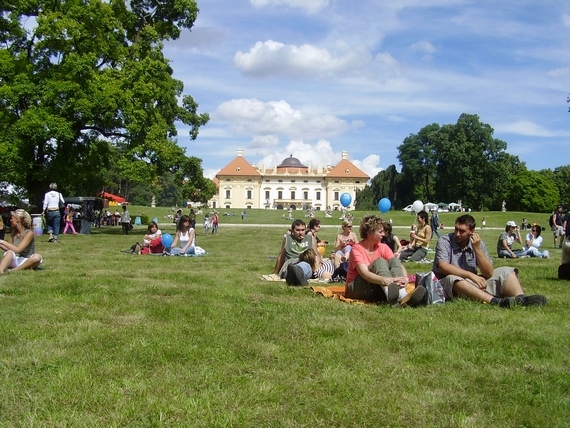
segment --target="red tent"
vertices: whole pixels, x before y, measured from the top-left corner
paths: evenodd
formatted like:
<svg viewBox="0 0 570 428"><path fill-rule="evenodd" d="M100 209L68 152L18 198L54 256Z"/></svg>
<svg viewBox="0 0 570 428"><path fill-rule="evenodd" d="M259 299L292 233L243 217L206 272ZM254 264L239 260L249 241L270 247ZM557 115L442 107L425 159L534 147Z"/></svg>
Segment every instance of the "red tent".
<svg viewBox="0 0 570 428"><path fill-rule="evenodd" d="M106 192L102 192L97 195L105 199L118 203L122 203L126 202L125 198Z"/></svg>

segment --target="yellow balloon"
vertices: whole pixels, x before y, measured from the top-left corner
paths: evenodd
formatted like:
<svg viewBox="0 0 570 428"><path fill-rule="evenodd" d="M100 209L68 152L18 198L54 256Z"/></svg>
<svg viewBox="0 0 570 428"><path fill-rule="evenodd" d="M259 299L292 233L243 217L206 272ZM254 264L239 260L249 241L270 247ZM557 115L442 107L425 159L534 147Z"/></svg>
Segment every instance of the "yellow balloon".
<svg viewBox="0 0 570 428"><path fill-rule="evenodd" d="M322 257L323 256L324 256L326 248L324 246L320 246L319 245L318 250Z"/></svg>

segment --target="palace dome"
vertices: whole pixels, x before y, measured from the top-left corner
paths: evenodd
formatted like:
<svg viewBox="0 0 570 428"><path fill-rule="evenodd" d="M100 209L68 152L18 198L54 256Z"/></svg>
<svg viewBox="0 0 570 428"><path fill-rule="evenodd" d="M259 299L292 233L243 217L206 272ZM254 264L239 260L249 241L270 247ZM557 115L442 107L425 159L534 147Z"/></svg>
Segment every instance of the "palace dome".
<svg viewBox="0 0 570 428"><path fill-rule="evenodd" d="M280 165L277 166L277 168L307 168L306 166L302 164L299 160L291 155L289 156L291 157L286 158L282 161Z"/></svg>

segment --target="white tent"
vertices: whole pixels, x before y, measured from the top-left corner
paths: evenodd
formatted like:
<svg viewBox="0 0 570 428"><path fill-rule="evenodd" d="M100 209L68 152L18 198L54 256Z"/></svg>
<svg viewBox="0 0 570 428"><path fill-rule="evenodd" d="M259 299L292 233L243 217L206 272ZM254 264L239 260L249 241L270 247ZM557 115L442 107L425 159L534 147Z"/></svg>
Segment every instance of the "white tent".
<svg viewBox="0 0 570 428"><path fill-rule="evenodd" d="M437 211L439 207L438 204L429 202L425 204L424 205L424 210L429 212L430 211L435 210L433 211Z"/></svg>

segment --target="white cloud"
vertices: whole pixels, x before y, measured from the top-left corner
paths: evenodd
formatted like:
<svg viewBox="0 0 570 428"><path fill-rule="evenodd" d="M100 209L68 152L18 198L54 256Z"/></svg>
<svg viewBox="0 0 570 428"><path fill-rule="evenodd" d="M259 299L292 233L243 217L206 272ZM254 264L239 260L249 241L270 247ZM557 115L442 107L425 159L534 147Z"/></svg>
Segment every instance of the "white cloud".
<svg viewBox="0 0 570 428"><path fill-rule="evenodd" d="M548 76L556 78L565 77L570 76L570 67L565 67L567 68L559 68L552 70L550 70L547 74Z"/></svg>
<svg viewBox="0 0 570 428"><path fill-rule="evenodd" d="M209 168L203 170L203 176L207 178L212 179L219 173L221 169L213 169Z"/></svg>
<svg viewBox="0 0 570 428"><path fill-rule="evenodd" d="M294 8L300 8L305 10L309 13L314 13L328 6L329 0L250 0L251 4L256 7L273 6L278 6L283 5L288 6Z"/></svg>
<svg viewBox="0 0 570 428"><path fill-rule="evenodd" d="M518 121L516 122L501 124L494 127L496 132L508 133L527 136L538 137L553 137L570 136L570 132L556 131L550 130L530 121Z"/></svg>
<svg viewBox="0 0 570 428"><path fill-rule="evenodd" d="M293 108L285 101L276 101L264 102L257 99L238 99L225 102L218 106L216 113L217 118L229 123L234 132L243 135L251 134L255 136L284 135L294 138L303 138L312 139L338 135L353 127L363 126L361 122L350 123L333 115L308 114Z"/></svg>
<svg viewBox="0 0 570 428"><path fill-rule="evenodd" d="M359 160L352 160L351 162L361 170L369 175L371 179L376 176L379 172L385 169L379 166L380 160L380 156L376 154L371 154L361 161Z"/></svg>
<svg viewBox="0 0 570 428"><path fill-rule="evenodd" d="M428 54L432 54L436 52L436 48L430 43L425 41L421 41L413 44L409 47L414 51L418 51L419 52Z"/></svg>
<svg viewBox="0 0 570 428"><path fill-rule="evenodd" d="M314 144L310 144L300 140L291 140L284 150L273 151L265 155L257 164L260 168L264 163L268 169L280 164L286 158L292 155L301 161L305 165L315 169L319 164L325 167L329 165L334 166L342 159L342 153L334 151L329 141L325 140L320 140ZM373 178L382 168L378 166L380 160L380 156L375 154L369 155L363 160L350 159L350 149L348 149L349 161Z"/></svg>
<svg viewBox="0 0 570 428"><path fill-rule="evenodd" d="M570 28L570 14L566 13L563 13L561 17L563 25L566 27Z"/></svg>
<svg viewBox="0 0 570 428"><path fill-rule="evenodd" d="M329 74L343 74L349 71L358 69L372 63L373 57L363 46L357 47L352 47L340 42L334 52L308 44L297 46L269 40L265 42L258 42L247 52L238 51L234 57L234 65L247 74L259 76L277 75L294 76L317 76ZM390 55L377 57L379 61L386 65L392 65L395 61Z"/></svg>

